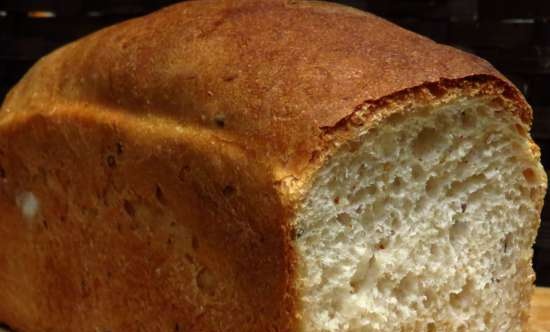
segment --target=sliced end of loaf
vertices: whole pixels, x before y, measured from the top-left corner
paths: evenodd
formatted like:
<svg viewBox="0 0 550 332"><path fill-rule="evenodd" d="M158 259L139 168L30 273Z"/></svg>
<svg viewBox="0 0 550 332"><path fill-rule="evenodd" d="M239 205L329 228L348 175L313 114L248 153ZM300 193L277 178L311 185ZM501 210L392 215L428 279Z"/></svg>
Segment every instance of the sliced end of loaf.
<svg viewBox="0 0 550 332"><path fill-rule="evenodd" d="M520 331L526 320L534 275L531 267L532 247L538 224L546 178L528 134L528 126L490 97L473 97L458 97L435 106L421 106L388 116L375 127L364 129L358 140L341 147L319 172L295 220L297 231L296 247L301 257L299 283L303 308L302 323L305 331Z"/></svg>

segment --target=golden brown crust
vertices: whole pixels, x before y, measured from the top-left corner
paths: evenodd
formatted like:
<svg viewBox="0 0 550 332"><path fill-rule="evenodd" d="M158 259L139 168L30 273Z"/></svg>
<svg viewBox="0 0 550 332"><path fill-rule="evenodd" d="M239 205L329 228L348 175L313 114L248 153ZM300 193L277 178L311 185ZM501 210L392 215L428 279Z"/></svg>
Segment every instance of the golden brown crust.
<svg viewBox="0 0 550 332"><path fill-rule="evenodd" d="M521 94L485 61L406 31L370 14L327 3L298 1L200 0L175 5L148 16L135 19L98 32L53 52L36 64L7 97L0 113L0 165L10 182L0 182L0 210L7 211L7 220L0 227L0 252L13 252L12 260L0 255L0 297L0 318L26 332L56 328L56 331L89 331L109 325L114 331L170 331L221 331L256 331L293 331L298 310L293 282L295 258L291 242L291 218L299 190L285 180L294 179L303 187L331 149L333 139L348 139L334 134L373 106L409 96L420 98L422 88L435 95L456 86L484 88L506 96L526 123L530 121L531 113ZM124 200L133 199L155 206L159 203L150 190L160 183L167 197L179 198L166 209L177 216L176 225L188 229L206 244L192 261L181 263L187 249L177 253L162 247L169 233L184 241L187 230L169 231L170 222L155 231L132 232L132 209ZM32 188L51 206L49 219L28 231L13 199L24 188ZM201 273L194 270L196 261L223 282L214 296L194 297L199 291L190 280ZM128 142L124 152L132 160L112 172L104 164L121 138ZM132 235L121 236L111 224L101 224L91 233L86 227L98 212L102 220L121 219ZM69 201L74 211L68 225L63 225L63 196L75 188L95 189ZM74 269L87 261L95 265L90 269L99 275L91 284ZM177 182L187 159L196 163L191 174L192 182ZM91 212L85 209L96 205L110 189L116 190L111 203ZM154 271L143 271L152 263L167 266L162 279L156 279ZM111 269L126 272L114 282L104 279ZM48 192L54 181L67 181L56 195ZM118 253L120 267L104 257L107 251ZM110 250L92 250L99 241ZM44 174L45 164L58 172ZM105 295L90 296L89 287ZM223 191L235 196L227 202ZM88 166L90 174L79 175ZM72 305L82 303L77 311Z"/></svg>
<svg viewBox="0 0 550 332"><path fill-rule="evenodd" d="M23 332L170 331L216 332L292 331L295 317L294 254L290 247L289 213L280 202L267 169L252 163L242 151L207 134L184 130L173 130L173 124L157 121L152 127L150 120L109 113L99 109L84 108L70 109L58 104L59 113L47 115L29 114L0 127L0 168L4 169L0 183L0 240L0 320ZM18 197L27 192L34 194L41 206L34 218L23 218Z"/></svg>
<svg viewBox="0 0 550 332"><path fill-rule="evenodd" d="M174 119L183 125L218 130L220 136L270 164L283 169L282 173L297 176L321 144L322 127L332 127L366 102L377 100L397 92L431 82L449 81L475 76L503 84L503 77L483 60L400 28L378 17L341 6L319 2L273 0L269 1L243 1L194 1L173 6L148 16L129 21L101 31L58 51L46 58L30 72L6 103L6 109L28 109L21 102L32 102L31 94L38 99L65 99L69 102L101 104L115 110L140 114L153 114Z"/></svg>

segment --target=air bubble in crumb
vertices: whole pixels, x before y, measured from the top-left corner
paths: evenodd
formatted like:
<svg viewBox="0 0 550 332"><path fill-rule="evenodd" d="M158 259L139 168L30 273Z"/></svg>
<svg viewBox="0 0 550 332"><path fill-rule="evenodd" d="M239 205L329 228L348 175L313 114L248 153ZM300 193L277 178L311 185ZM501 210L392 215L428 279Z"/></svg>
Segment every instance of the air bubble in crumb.
<svg viewBox="0 0 550 332"><path fill-rule="evenodd" d="M503 249L504 253L507 253L512 246L512 237L513 237L512 233L508 233L505 237L502 242L503 244Z"/></svg>
<svg viewBox="0 0 550 332"><path fill-rule="evenodd" d="M402 182L400 177L395 177L393 182L392 183L393 189L397 190L401 189L402 185Z"/></svg>
<svg viewBox="0 0 550 332"><path fill-rule="evenodd" d="M430 127L422 129L413 143L412 150L416 157L421 159L427 154L432 152L434 148L444 139L443 135L435 129Z"/></svg>
<svg viewBox="0 0 550 332"><path fill-rule="evenodd" d="M468 228L467 224L462 221L457 221L450 227L449 232L449 237L452 243L453 242L461 241L467 236Z"/></svg>
<svg viewBox="0 0 550 332"><path fill-rule="evenodd" d="M530 168L528 168L523 171L523 175L526 180L528 183L532 183L536 182L536 176L534 170Z"/></svg>
<svg viewBox="0 0 550 332"><path fill-rule="evenodd" d="M411 175L412 179L417 181L423 178L425 173L424 169L420 166L421 165L416 164L411 167Z"/></svg>
<svg viewBox="0 0 550 332"><path fill-rule="evenodd" d="M345 213L341 213L337 215L337 219L340 224L350 227L348 226L351 226L351 218L349 214Z"/></svg>
<svg viewBox="0 0 550 332"><path fill-rule="evenodd" d="M517 123L519 124L515 124L515 128L518 133L523 136L525 137L529 136L527 134L528 131L524 128L524 125Z"/></svg>
<svg viewBox="0 0 550 332"><path fill-rule="evenodd" d="M40 203L37 197L31 192L24 192L17 195L16 200L17 205L20 209L23 216L27 219L32 219L38 214L40 207Z"/></svg>
<svg viewBox="0 0 550 332"><path fill-rule="evenodd" d="M433 196L436 195L438 190L440 186L440 181L438 178L432 177L427 181L425 185L425 189L426 193Z"/></svg>
<svg viewBox="0 0 550 332"><path fill-rule="evenodd" d="M491 324L492 320L492 316L493 316L491 312L486 312L484 315L483 319L484 323L488 326Z"/></svg>

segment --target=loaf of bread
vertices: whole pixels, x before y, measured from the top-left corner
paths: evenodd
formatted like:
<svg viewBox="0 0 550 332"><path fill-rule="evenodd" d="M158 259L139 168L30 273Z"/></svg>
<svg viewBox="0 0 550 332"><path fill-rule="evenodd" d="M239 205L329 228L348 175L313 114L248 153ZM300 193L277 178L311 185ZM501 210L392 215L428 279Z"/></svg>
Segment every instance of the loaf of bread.
<svg viewBox="0 0 550 332"><path fill-rule="evenodd" d="M539 150L528 135L533 112L517 89L484 60L407 31L372 15L339 5L313 1L190 1L107 28L59 49L40 60L7 95L0 112L0 322L18 332L195 332L524 331L534 277L530 263L546 187L546 176L539 162Z"/></svg>

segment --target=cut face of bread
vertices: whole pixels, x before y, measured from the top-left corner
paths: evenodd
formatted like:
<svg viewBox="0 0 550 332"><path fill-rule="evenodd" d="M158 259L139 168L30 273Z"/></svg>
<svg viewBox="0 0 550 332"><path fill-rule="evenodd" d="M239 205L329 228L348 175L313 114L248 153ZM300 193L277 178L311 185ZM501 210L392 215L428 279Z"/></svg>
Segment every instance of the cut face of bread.
<svg viewBox="0 0 550 332"><path fill-rule="evenodd" d="M539 163L535 161L524 125L507 111L483 98L465 97L433 107L421 107L389 116L375 127L364 130L357 142L342 147L320 171L296 218L297 235L296 246L300 257L299 280L303 310L303 327L305 331L519 331L525 319L534 275L531 268L532 245L538 225L538 198L545 175Z"/></svg>

